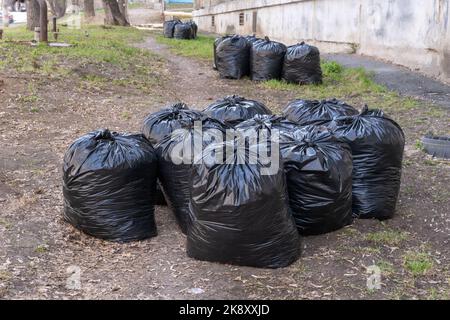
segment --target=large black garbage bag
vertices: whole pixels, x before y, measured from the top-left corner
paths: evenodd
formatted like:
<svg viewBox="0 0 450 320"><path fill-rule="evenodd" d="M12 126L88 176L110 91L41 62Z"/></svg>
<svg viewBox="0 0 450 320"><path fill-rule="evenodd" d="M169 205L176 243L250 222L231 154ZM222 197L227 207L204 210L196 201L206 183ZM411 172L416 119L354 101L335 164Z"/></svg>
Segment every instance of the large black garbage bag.
<svg viewBox="0 0 450 320"><path fill-rule="evenodd" d="M294 132L282 132L280 140L280 152L283 159L288 188L290 209L295 219L298 230L302 235L317 235L337 230L351 223L353 218L352 213L352 154L348 144L338 141L325 126L307 126Z"/></svg>
<svg viewBox="0 0 450 320"><path fill-rule="evenodd" d="M282 75L282 78L288 82L300 84L318 84L322 83L322 72L320 62L320 53L318 48L305 44L303 41L302 43L288 47L284 60Z"/></svg>
<svg viewBox="0 0 450 320"><path fill-rule="evenodd" d="M339 118L333 122L335 124L334 133L338 138L348 143L352 149L353 161L353 214L361 218L389 219L394 215L401 181L401 170L405 140L403 131L397 123L387 117L379 110L369 110L366 106L359 115Z"/></svg>
<svg viewBox="0 0 450 320"><path fill-rule="evenodd" d="M231 95L233 96L228 96L215 102L202 111L209 116L219 120L230 126L234 126L244 121L252 118L256 115L261 114L267 114L269 115L273 113L262 103L257 101L244 98L237 95Z"/></svg>
<svg viewBox="0 0 450 320"><path fill-rule="evenodd" d="M144 121L142 132L145 137L149 140L154 147L164 138L171 135L174 130L181 128L183 123L187 122L189 123L193 121L201 119L203 115L200 111L192 110L184 103L176 103L157 112L148 115Z"/></svg>
<svg viewBox="0 0 450 320"><path fill-rule="evenodd" d="M193 33L194 31L192 25L189 23L177 23L174 28L174 38L179 39L187 39L185 40L192 39L193 37Z"/></svg>
<svg viewBox="0 0 450 320"><path fill-rule="evenodd" d="M288 207L286 185L282 167L280 166L271 174L263 174L263 165L258 161L253 164L245 161L238 151L231 156L227 155L227 163L218 163L210 160L211 156L207 150L234 149L232 142L212 144L207 147L202 163L194 166L192 173L192 182L190 208L192 223L187 239L187 255L195 259L255 267L272 268L284 267L295 261L300 255L300 243L298 233ZM243 148L245 152L254 152L247 148Z"/></svg>
<svg viewBox="0 0 450 320"><path fill-rule="evenodd" d="M192 21L188 21L187 24L190 25L191 29L191 39L196 39L197 37L198 28L197 24L194 21L190 20Z"/></svg>
<svg viewBox="0 0 450 320"><path fill-rule="evenodd" d="M155 152L152 146L142 135L134 135L113 133L107 130L100 130L88 134L75 141L69 148L64 157L63 173L64 219L85 233L107 240L123 242L143 239L156 236L157 232L154 217L154 201L157 173L157 161Z"/></svg>
<svg viewBox="0 0 450 320"><path fill-rule="evenodd" d="M214 60L213 69L216 70L217 70L217 48L220 43L225 39L232 37L231 35L226 35L223 37L219 37L215 39L214 44L214 49L213 47L214 53Z"/></svg>
<svg viewBox="0 0 450 320"><path fill-rule="evenodd" d="M174 32L175 26L179 23L181 23L181 21L177 20L173 20L169 21L165 21L163 25L163 33L164 37L169 38L173 38L174 36Z"/></svg>
<svg viewBox="0 0 450 320"><path fill-rule="evenodd" d="M283 111L283 115L289 120L303 126L306 125L315 124L319 125L328 123L336 117L345 116L357 115L358 111L350 105L336 99L317 101L319 100L304 100L301 99L290 102Z"/></svg>
<svg viewBox="0 0 450 320"><path fill-rule="evenodd" d="M249 67L250 45L245 38L237 35L223 39L218 44L216 50L216 66L221 78L239 79L249 74Z"/></svg>
<svg viewBox="0 0 450 320"><path fill-rule="evenodd" d="M189 109L187 105L183 103L177 103L155 113L149 115L144 121L142 132L143 134L155 148L165 139L169 139L174 131L180 129L197 121L202 119L203 115L201 112ZM158 184L156 192L156 199L155 204L159 205L163 205L167 204L167 198L171 196L173 193L161 186L161 180ZM169 198L169 202L176 216L183 216L177 214L178 208L177 203L177 199L173 200L173 196L171 201ZM182 179L180 186L186 181ZM159 181L161 179L161 171L159 174Z"/></svg>
<svg viewBox="0 0 450 320"><path fill-rule="evenodd" d="M282 72L283 62L287 49L285 45L281 43L272 41L267 36L264 40L256 41L252 44L250 56L250 76L252 80L259 81L264 81L272 79L280 79Z"/></svg>
<svg viewBox="0 0 450 320"><path fill-rule="evenodd" d="M215 133L219 132L222 141L224 139L226 127L220 121L206 117L201 118L203 119L192 121L184 121L180 129L174 131L172 135L163 138L161 142L156 145L156 151L158 156L159 172L159 178L167 201L169 205L173 210L179 226L182 232L186 234L190 224L188 205L189 203L191 183L190 176L195 158L202 155L202 139L197 145L193 145L198 137L202 137L202 132L208 132L213 129Z"/></svg>

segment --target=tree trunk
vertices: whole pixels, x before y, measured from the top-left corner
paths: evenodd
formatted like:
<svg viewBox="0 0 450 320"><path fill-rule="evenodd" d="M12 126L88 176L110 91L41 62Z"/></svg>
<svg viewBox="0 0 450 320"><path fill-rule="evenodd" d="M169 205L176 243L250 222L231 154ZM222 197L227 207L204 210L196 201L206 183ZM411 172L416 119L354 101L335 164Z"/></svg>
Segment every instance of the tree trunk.
<svg viewBox="0 0 450 320"><path fill-rule="evenodd" d="M40 20L40 6L38 0L27 0L27 29L31 31L34 31L35 27L39 27L40 23L39 18Z"/></svg>
<svg viewBox="0 0 450 320"><path fill-rule="evenodd" d="M118 0L102 0L103 5L105 12L105 24L109 25L128 26L130 25L127 18L124 16L120 10Z"/></svg>
<svg viewBox="0 0 450 320"><path fill-rule="evenodd" d="M84 0L84 17L88 19L91 18L95 17L95 13L94 0Z"/></svg>
<svg viewBox="0 0 450 320"><path fill-rule="evenodd" d="M58 18L61 18L65 15L67 7L67 1L65 0L48 0L52 14Z"/></svg>
<svg viewBox="0 0 450 320"><path fill-rule="evenodd" d="M40 36L39 41L42 43L47 43L48 41L48 9L47 5L46 0L39 0L40 12L39 11L40 29Z"/></svg>
<svg viewBox="0 0 450 320"><path fill-rule="evenodd" d="M118 0L118 4L120 12L125 18L129 23L128 11L127 4L128 0Z"/></svg>

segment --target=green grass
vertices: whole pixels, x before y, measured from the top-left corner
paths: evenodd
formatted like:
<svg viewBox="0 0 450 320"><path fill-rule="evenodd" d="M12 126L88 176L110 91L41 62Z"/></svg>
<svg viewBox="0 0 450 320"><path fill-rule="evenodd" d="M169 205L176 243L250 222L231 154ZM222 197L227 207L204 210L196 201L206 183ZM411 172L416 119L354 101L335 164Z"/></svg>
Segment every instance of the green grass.
<svg viewBox="0 0 450 320"><path fill-rule="evenodd" d="M188 57L194 57L205 60L213 60L213 50L214 38L209 36L199 35L197 39L189 40L182 40L170 38L166 38L161 35L157 35L156 38L157 42L163 44L167 45L173 53L183 56Z"/></svg>
<svg viewBox="0 0 450 320"><path fill-rule="evenodd" d="M429 254L425 252L421 251L408 251L403 258L403 262L404 268L408 271L414 276L418 276L425 275L433 266L433 262Z"/></svg>
<svg viewBox="0 0 450 320"><path fill-rule="evenodd" d="M100 26L85 25L82 29L71 29L61 26L58 42L66 42L73 45L69 48L57 48L41 45L33 47L26 43L21 43L17 41L28 41L33 39L33 33L21 28L12 28L5 31L4 36L5 41L0 42L0 70L15 70L19 72L35 73L44 75L65 77L73 75L79 69L89 65L94 65L94 69L106 71L106 75L92 74L83 70L81 77L87 81L100 81L103 76L103 83L119 79L138 80L143 84L151 85L157 83L161 76L158 72L158 64L162 63L162 58L146 50L133 47L132 44L141 42L148 33L133 28L119 27L104 28Z"/></svg>
<svg viewBox="0 0 450 320"><path fill-rule="evenodd" d="M392 246L399 245L400 243L408 238L408 233L400 231L392 230L382 230L384 231L380 231L366 234L364 238L366 240L378 245L387 245Z"/></svg>

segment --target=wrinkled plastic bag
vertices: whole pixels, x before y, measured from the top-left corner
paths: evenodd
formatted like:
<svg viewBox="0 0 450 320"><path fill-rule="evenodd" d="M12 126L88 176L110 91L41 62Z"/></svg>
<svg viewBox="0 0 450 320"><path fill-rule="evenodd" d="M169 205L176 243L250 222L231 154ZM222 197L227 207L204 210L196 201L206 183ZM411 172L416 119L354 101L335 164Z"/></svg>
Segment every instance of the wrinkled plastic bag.
<svg viewBox="0 0 450 320"><path fill-rule="evenodd" d="M245 38L237 35L225 38L217 44L216 53L216 66L221 78L239 79L249 74L249 67L250 45Z"/></svg>
<svg viewBox="0 0 450 320"><path fill-rule="evenodd" d="M266 115L255 115L253 118L243 122L235 126L236 130L253 130L257 131L264 129L268 130L269 135L268 138L272 138L270 136L272 130L278 130L279 134L287 132L292 132L300 129L301 127L294 123L281 116L275 115Z"/></svg>
<svg viewBox="0 0 450 320"><path fill-rule="evenodd" d="M163 33L164 37L169 38L173 38L174 36L174 30L176 25L182 22L179 20L173 20L169 21L165 21L163 25Z"/></svg>
<svg viewBox="0 0 450 320"><path fill-rule="evenodd" d="M165 139L170 139L173 132L202 119L204 115L200 112L195 110L190 110L186 104L182 103L177 103L147 116L144 122L142 130L143 135L147 138L158 152L157 146ZM159 185L162 193L157 193L157 204L162 205L166 202L172 209L182 230L185 232L185 215L182 208L183 204L183 193L177 194L166 188L172 184L177 184L170 177L166 178L166 187L162 184L161 179L164 174L160 169L159 176ZM182 192L186 192L187 185L186 177L182 177L180 181L179 188ZM177 167L177 171L173 174L182 176L185 173L181 167ZM161 155L158 153L158 162L161 162Z"/></svg>
<svg viewBox="0 0 450 320"><path fill-rule="evenodd" d="M214 44L214 49L213 47L214 53L213 51L214 56L214 60L213 69L216 70L217 70L217 48L220 43L225 39L232 37L231 35L226 35L223 37L219 37L215 39Z"/></svg>
<svg viewBox="0 0 450 320"><path fill-rule="evenodd" d="M280 152L283 160L289 195L289 203L291 211L295 219L298 230L302 235L316 235L334 231L350 224L353 220L352 211L352 154L348 144L338 141L325 126L307 126L294 132L282 132L280 140Z"/></svg>
<svg viewBox="0 0 450 320"><path fill-rule="evenodd" d="M192 21L188 21L187 24L190 25L191 29L191 39L196 39L197 37L198 28L197 24L194 21L190 20Z"/></svg>
<svg viewBox="0 0 450 320"><path fill-rule="evenodd" d="M264 114L271 115L272 113L265 105L257 101L244 98L237 95L231 95L233 96L228 96L215 102L206 108L203 112L211 117L219 120L230 126L234 126L242 122L252 118L256 115L260 115Z"/></svg>
<svg viewBox="0 0 450 320"><path fill-rule="evenodd" d="M252 44L250 56L250 76L252 80L259 81L264 81L274 79L280 79L282 74L283 62L287 49L285 45L281 43L272 41L267 36L264 40L254 41Z"/></svg>
<svg viewBox="0 0 450 320"><path fill-rule="evenodd" d="M200 119L193 119L189 121L183 121L180 130L175 130L172 135L164 138L156 145L156 151L158 156L159 172L159 177L166 199L173 210L179 226L182 232L186 234L190 224L189 211L188 207L190 195L191 182L190 178L195 158L202 154L202 150L197 148L202 146L202 141L196 146L194 134L198 133L198 137L202 137L202 132L213 130L220 133L223 141L226 128L220 121L206 117Z"/></svg>
<svg viewBox="0 0 450 320"><path fill-rule="evenodd" d="M369 110L366 106L359 115L338 118L333 123L334 134L343 141L348 143L352 149L353 161L353 214L360 218L376 218L381 220L390 218L394 215L401 182L401 171L405 139L403 131L397 123L386 116L379 110Z"/></svg>
<svg viewBox="0 0 450 320"><path fill-rule="evenodd" d="M158 235L154 217L154 201L157 173L157 161L155 151L149 142L142 135L120 134L104 130L92 132L76 140L69 148L64 156L63 175L64 219L77 228L90 235L107 240L122 242L144 239Z"/></svg>
<svg viewBox="0 0 450 320"><path fill-rule="evenodd" d="M191 23L185 23L179 22L181 23L177 23L174 28L174 33L173 37L177 39L186 39L184 40L192 39L194 35L193 25L192 27Z"/></svg>
<svg viewBox="0 0 450 320"><path fill-rule="evenodd" d="M290 102L283 111L283 115L289 120L303 126L312 124L321 125L325 125L327 124L336 117L356 115L359 113L356 109L342 101L335 99L317 101L319 100L304 100L301 99Z"/></svg>
<svg viewBox="0 0 450 320"><path fill-rule="evenodd" d="M212 156L210 150L235 149L233 141L229 142L212 144L207 147L202 163L195 165L192 171L192 177L191 200L189 205L192 223L187 239L187 253L189 257L201 260L264 268L278 268L287 266L296 260L300 254L300 241L292 216L289 211L287 200L287 193L284 174L281 164L273 174L262 174L263 166L259 161L253 164L244 161L240 152L236 152L230 156L227 153L227 162L218 163L211 160ZM255 153L254 149L246 147L241 147L245 153Z"/></svg>
<svg viewBox="0 0 450 320"><path fill-rule="evenodd" d="M318 84L322 83L322 72L320 62L320 53L317 47L308 45L303 42L302 43L288 47L284 60L282 75L282 78L288 82L300 84Z"/></svg>

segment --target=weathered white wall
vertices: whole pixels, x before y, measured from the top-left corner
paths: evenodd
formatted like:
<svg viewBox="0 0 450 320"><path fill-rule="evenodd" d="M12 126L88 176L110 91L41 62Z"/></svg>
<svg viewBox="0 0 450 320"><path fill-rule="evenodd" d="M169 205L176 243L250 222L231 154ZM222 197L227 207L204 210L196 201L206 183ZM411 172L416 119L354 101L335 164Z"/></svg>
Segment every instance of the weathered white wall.
<svg viewBox="0 0 450 320"><path fill-rule="evenodd" d="M315 44L324 52L354 52L388 60L445 80L450 82L450 21L449 14L450 0L233 0L210 6L202 3L203 9L194 11L194 17L201 30L223 34L227 33L252 34L253 12L257 11L256 35L267 36L290 45L304 40ZM239 15L242 11L245 15L245 26L239 26ZM211 24L211 18L215 15L215 28Z"/></svg>

